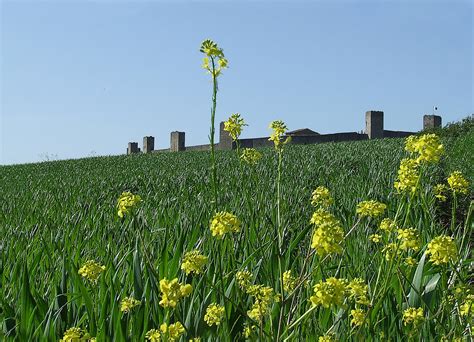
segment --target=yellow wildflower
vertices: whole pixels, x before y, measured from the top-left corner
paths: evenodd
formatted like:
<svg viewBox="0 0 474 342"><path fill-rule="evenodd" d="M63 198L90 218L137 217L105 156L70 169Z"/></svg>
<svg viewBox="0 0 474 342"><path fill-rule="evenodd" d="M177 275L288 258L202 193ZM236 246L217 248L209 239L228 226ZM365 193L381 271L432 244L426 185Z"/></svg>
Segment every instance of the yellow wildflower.
<svg viewBox="0 0 474 342"><path fill-rule="evenodd" d="M138 204L141 200L140 196L132 194L131 192L123 192L119 198L117 202L118 213L117 211L117 213L120 218L123 218L125 214L128 214L132 208Z"/></svg>
<svg viewBox="0 0 474 342"><path fill-rule="evenodd" d="M418 325L424 321L424 313L422 308L416 308L410 307L403 312L403 322L405 326L411 324L416 327Z"/></svg>
<svg viewBox="0 0 474 342"><path fill-rule="evenodd" d="M473 317L474 311L474 295L472 294L468 294L462 304L460 305L459 310L460 314L462 317L471 318L472 315Z"/></svg>
<svg viewBox="0 0 474 342"><path fill-rule="evenodd" d="M318 338L318 342L336 342L336 340L333 334L327 334L323 336L321 336Z"/></svg>
<svg viewBox="0 0 474 342"><path fill-rule="evenodd" d="M234 113L236 114L232 114L228 120L224 122L224 130L228 132L231 137L234 141L237 141L242 131L242 127L246 125L243 118L241 117L239 113Z"/></svg>
<svg viewBox="0 0 474 342"><path fill-rule="evenodd" d="M314 286L314 295L310 297L310 301L311 301L313 305L321 305L326 308L328 308L331 306L337 306L342 305L344 299L344 295L346 287L346 279L338 279L333 277L329 277L325 282L321 281Z"/></svg>
<svg viewBox="0 0 474 342"><path fill-rule="evenodd" d="M260 159L261 159L262 155L260 152L253 148L244 148L242 152L240 157L242 160L250 165L254 165L257 164Z"/></svg>
<svg viewBox="0 0 474 342"><path fill-rule="evenodd" d="M291 141L291 137L289 135L283 142L282 139L284 134L287 130L287 128L283 121L279 120L278 120L271 122L269 128L273 130L273 132L268 140L273 141L275 147L279 153L282 151L283 146Z"/></svg>
<svg viewBox="0 0 474 342"><path fill-rule="evenodd" d="M350 314L352 318L351 320L351 324L357 327L363 325L365 320L365 312L361 309L354 309L356 310L351 310L351 312Z"/></svg>
<svg viewBox="0 0 474 342"><path fill-rule="evenodd" d="M417 263L416 259L412 258L414 257L408 256L410 257L405 258L405 261L404 262L407 266L412 267L416 265Z"/></svg>
<svg viewBox="0 0 474 342"><path fill-rule="evenodd" d="M122 312L129 313L132 309L141 304L141 301L138 300L132 297L125 297L121 302L121 309L120 309Z"/></svg>
<svg viewBox="0 0 474 342"><path fill-rule="evenodd" d="M293 291L296 286L298 278L295 276L293 276L291 270L289 270L283 273L283 290L289 293Z"/></svg>
<svg viewBox="0 0 474 342"><path fill-rule="evenodd" d="M169 326L165 323L164 323L160 326L160 330L162 334L167 334L168 338L168 341L173 342L177 340L184 334L185 330L183 326L180 322L176 322L175 324L170 324Z"/></svg>
<svg viewBox="0 0 474 342"><path fill-rule="evenodd" d="M385 259L388 261L393 260L399 253L399 246L395 243L389 243L382 249L382 253L385 253Z"/></svg>
<svg viewBox="0 0 474 342"><path fill-rule="evenodd" d="M388 218L384 218L381 222L379 227L380 229L381 230L388 233L393 231L396 229L396 225L394 221Z"/></svg>
<svg viewBox="0 0 474 342"><path fill-rule="evenodd" d="M454 242L452 237L441 235L433 239L428 243L428 247L426 251L427 254L430 254L430 260L433 264L437 265L449 263L451 261L457 261L457 248Z"/></svg>
<svg viewBox="0 0 474 342"><path fill-rule="evenodd" d="M401 159L400 166L398 172L398 180L394 184L395 189L397 189L398 193L411 193L413 194L416 190L419 179L419 175L418 164L416 160L407 158Z"/></svg>
<svg viewBox="0 0 474 342"><path fill-rule="evenodd" d="M228 67L228 61L225 57L222 49L218 47L216 43L209 39L205 39L201 45L200 52L204 53L206 56L203 61L202 67L208 71L214 77L218 77L221 73L222 70ZM218 64L216 67L215 63L216 59Z"/></svg>
<svg viewBox="0 0 474 342"><path fill-rule="evenodd" d="M220 239L222 239L226 233L235 232L240 232L240 222L235 215L227 212L217 212L211 221L210 228L212 235Z"/></svg>
<svg viewBox="0 0 474 342"><path fill-rule="evenodd" d="M70 328L65 331L62 339L60 339L60 342L90 342L95 341L95 338L92 338L89 333L85 330L77 327L73 327L71 328Z"/></svg>
<svg viewBox="0 0 474 342"><path fill-rule="evenodd" d="M369 200L367 201L363 201L359 203L358 203L356 211L361 217L370 217L374 218L381 215L385 211L386 207L387 206L383 203L378 202L373 200Z"/></svg>
<svg viewBox="0 0 474 342"><path fill-rule="evenodd" d="M415 250L413 251L418 251L420 247L420 238L419 234L417 230L412 228L407 228L409 229L398 229L397 232L397 240L401 240L400 249L406 251L410 249Z"/></svg>
<svg viewBox="0 0 474 342"><path fill-rule="evenodd" d="M451 173L452 174L448 177L447 181L451 190L455 193L466 194L468 193L469 182L465 179L461 172L457 171L455 171Z"/></svg>
<svg viewBox="0 0 474 342"><path fill-rule="evenodd" d="M193 337L195 338L191 338L188 342L200 342L202 341L200 337Z"/></svg>
<svg viewBox="0 0 474 342"><path fill-rule="evenodd" d="M407 138L406 143L405 149L409 152L418 154L417 161L418 163L425 162L438 162L440 158L444 151L444 148L440 141L439 137L435 134L425 134L418 137L416 136L411 136Z"/></svg>
<svg viewBox="0 0 474 342"><path fill-rule="evenodd" d="M188 275L191 273L200 274L208 260L208 257L201 255L199 251L197 250L192 250L192 251L185 253L181 266L181 269Z"/></svg>
<svg viewBox="0 0 474 342"><path fill-rule="evenodd" d="M369 240L375 243L377 243L381 241L381 235L377 234L373 234L369 235Z"/></svg>
<svg viewBox="0 0 474 342"><path fill-rule="evenodd" d="M83 266L79 269L78 274L82 276L90 281L96 283L101 273L106 269L105 266L101 265L93 260L88 260L90 261L85 262Z"/></svg>
<svg viewBox="0 0 474 342"><path fill-rule="evenodd" d="M242 270L244 271L238 271L236 274L236 278L238 285L239 283L240 288L246 291L251 284L251 278L253 277L252 273L247 270Z"/></svg>
<svg viewBox="0 0 474 342"><path fill-rule="evenodd" d="M145 339L151 342L160 342L161 340L161 334L159 330L157 329L152 329L148 331L145 336Z"/></svg>
<svg viewBox="0 0 474 342"><path fill-rule="evenodd" d="M434 188L435 197L439 200L439 201L444 202L447 200L446 191L447 193L448 187L444 184L437 184Z"/></svg>
<svg viewBox="0 0 474 342"><path fill-rule="evenodd" d="M319 186L313 191L311 200L311 204L316 207L321 206L319 207L324 207L326 208L330 206L334 203L334 201L329 191L326 187L322 186Z"/></svg>
<svg viewBox="0 0 474 342"><path fill-rule="evenodd" d="M192 291L192 285L188 284L179 283L178 278L174 278L174 279L170 281L165 278L160 281L160 290L162 294L162 298L159 304L166 308L169 307L175 308L177 304L180 299L186 297L190 295Z"/></svg>
<svg viewBox="0 0 474 342"><path fill-rule="evenodd" d="M251 308L247 313L250 318L257 321L261 321L265 315L269 314L270 307L272 303L276 298L274 291L271 287L260 285L252 285L248 287L247 292L250 296L254 297L254 303Z"/></svg>
<svg viewBox="0 0 474 342"><path fill-rule="evenodd" d="M346 289L350 299L353 299L357 304L368 305L369 305L368 294L368 285L366 285L363 279L359 278L355 278L348 283Z"/></svg>
<svg viewBox="0 0 474 342"><path fill-rule="evenodd" d="M245 322L243 331L243 335L245 338L249 338L252 334L254 332L257 330L257 326L255 325L250 325L246 323Z"/></svg>
<svg viewBox="0 0 474 342"><path fill-rule="evenodd" d="M225 308L222 306L212 303L207 307L205 316L204 317L204 321L210 326L214 325L218 326L221 322L224 317L225 313Z"/></svg>
<svg viewBox="0 0 474 342"><path fill-rule="evenodd" d="M340 222L330 213L320 208L314 212L310 222L314 224L316 228L313 234L311 247L315 249L319 256L324 256L331 253L338 253L342 252L342 248L339 244L343 241L344 235Z"/></svg>

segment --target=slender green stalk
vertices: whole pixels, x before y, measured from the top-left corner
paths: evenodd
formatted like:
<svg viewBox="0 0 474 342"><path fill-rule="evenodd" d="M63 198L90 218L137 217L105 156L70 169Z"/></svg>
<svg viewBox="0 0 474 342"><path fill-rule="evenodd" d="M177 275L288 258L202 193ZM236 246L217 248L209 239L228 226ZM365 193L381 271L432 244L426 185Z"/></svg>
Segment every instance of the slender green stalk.
<svg viewBox="0 0 474 342"><path fill-rule="evenodd" d="M213 86L212 98L211 119L210 137L211 153L211 169L212 179L213 199L213 203L214 211L217 212L218 204L218 197L217 190L218 186L217 175L217 171L215 151L215 117L217 102L217 93L218 89L216 71L215 61L214 57L211 57L212 72Z"/></svg>

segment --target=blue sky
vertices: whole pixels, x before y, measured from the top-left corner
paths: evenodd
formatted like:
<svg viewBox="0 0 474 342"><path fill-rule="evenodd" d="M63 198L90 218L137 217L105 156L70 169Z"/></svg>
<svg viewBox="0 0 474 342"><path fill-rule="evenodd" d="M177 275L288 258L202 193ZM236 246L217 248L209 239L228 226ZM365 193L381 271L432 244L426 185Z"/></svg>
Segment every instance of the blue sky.
<svg viewBox="0 0 474 342"><path fill-rule="evenodd" d="M46 155L61 159L83 157L94 153L98 155L124 154L128 140L141 142L144 135L154 135L157 148L169 147L169 132L175 130L186 131L187 145L207 143L210 112L211 81L201 67L200 42L206 38L214 39L224 49L230 68L221 76L216 120L221 121L236 111L249 123L242 137L267 136L269 121L283 119L290 129L308 127L321 133L363 130L365 111L373 109L385 111L385 128L393 130L420 130L423 116L437 104L444 123L461 119L473 112L473 5L471 1L215 1L211 2L161 1L1 1L1 22L1 91L1 164L42 161Z"/></svg>

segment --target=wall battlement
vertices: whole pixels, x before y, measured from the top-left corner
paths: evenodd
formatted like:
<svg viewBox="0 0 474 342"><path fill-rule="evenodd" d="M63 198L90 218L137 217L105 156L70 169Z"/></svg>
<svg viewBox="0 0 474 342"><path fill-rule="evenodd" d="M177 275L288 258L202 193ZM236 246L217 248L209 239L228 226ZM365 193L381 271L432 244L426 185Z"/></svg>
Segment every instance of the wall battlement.
<svg viewBox="0 0 474 342"><path fill-rule="evenodd" d="M365 133L347 132L327 134L320 134L307 128L287 132L287 136L292 136L291 144L313 144L331 142L353 141L386 138L403 138L415 134L416 132L384 130L384 111L367 111L365 114ZM154 137L146 135L143 139L143 153L160 152L201 151L205 151L210 149L210 144L187 146L185 144L185 132L173 131L170 135L170 148L155 149ZM224 129L224 122L221 122L219 128L219 142L215 145L218 150L230 150L236 148L236 144L232 140L228 133ZM273 142L269 141L267 136L258 138L249 138L239 139L240 148L255 148L272 146ZM423 130L441 127L442 123L442 116L434 115L423 115ZM133 154L141 152L137 142L128 142L127 154Z"/></svg>

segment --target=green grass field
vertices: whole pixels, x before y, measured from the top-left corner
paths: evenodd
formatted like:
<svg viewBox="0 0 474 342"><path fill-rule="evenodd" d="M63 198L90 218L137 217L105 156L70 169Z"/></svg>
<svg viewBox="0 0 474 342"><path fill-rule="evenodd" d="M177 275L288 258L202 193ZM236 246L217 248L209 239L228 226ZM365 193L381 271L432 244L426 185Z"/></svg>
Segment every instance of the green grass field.
<svg viewBox="0 0 474 342"><path fill-rule="evenodd" d="M425 167L417 195L411 198L397 194L394 187L401 158L405 157L404 140L394 139L301 146L287 145L283 153L280 214L276 205L277 156L273 149L262 149L263 157L255 167L240 163L235 151L217 152L218 208L236 215L241 223L241 230L218 240L210 234L210 221L214 214L211 186L209 152L190 152L92 158L0 167L0 230L1 238L0 339L16 341L59 341L68 328L77 327L89 333L80 342L96 337L98 341L143 341L148 331L179 322L185 327L179 341L200 337L202 341L265 340L314 341L323 336L329 340L449 341L470 338L474 307L464 312L465 306L473 304L468 289L472 284L472 223L470 201L472 196L474 132L472 128L461 134L441 134L445 152L440 162ZM329 211L339 220L345 235L341 252L320 257L311 246L314 227L310 220L315 209L311 204L312 191L319 186L327 187L335 200ZM368 304L355 303L348 293L328 307L313 304L314 286L331 277L352 279L361 278L367 286ZM391 241L397 243L396 235L384 235L378 227L383 217L395 219L399 228L414 228L419 234L419 249L401 252L388 261L384 248ZM248 314L258 296L240 287L236 281L236 271L251 271L251 283L271 287L274 293L264 306L261 320L252 320ZM468 194L439 203L433 193L433 185L445 182L453 170L460 170L470 183ZM435 265L425 253L428 243L438 235L452 236L457 247L457 258L444 265ZM175 308L163 307L160 281L165 278L193 285L192 293L179 301ZM196 248L209 259L202 273L186 275L180 268L184 254ZM356 213L357 204L365 200L377 200L388 205L383 215L375 219L361 218ZM124 190L139 195L142 201L121 220L117 214L117 200ZM95 283L78 274L79 268L90 259L106 267ZM213 302L225 307L219 325L209 326L204 319L207 308ZM422 308L423 316L420 321L404 324L403 312L409 307ZM281 271L291 270L298 286L290 291L282 291ZM131 296L141 303L127 312L121 312L121 300ZM351 310L363 312L360 324L354 324ZM371 242L368 236L375 233L382 235L379 243ZM161 333L161 340L173 340L173 332ZM408 255L415 260L414 266L404 263ZM242 332L247 327L247 338Z"/></svg>

